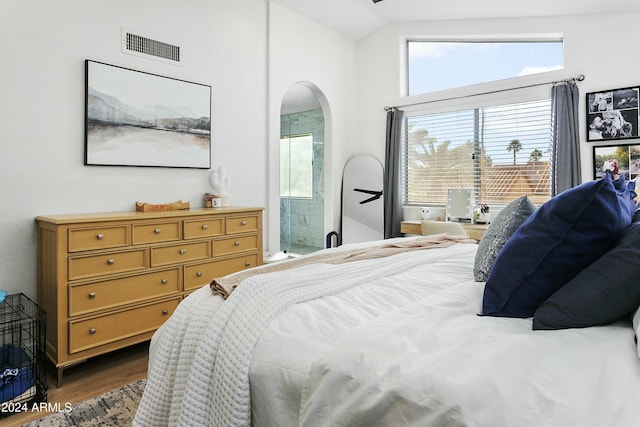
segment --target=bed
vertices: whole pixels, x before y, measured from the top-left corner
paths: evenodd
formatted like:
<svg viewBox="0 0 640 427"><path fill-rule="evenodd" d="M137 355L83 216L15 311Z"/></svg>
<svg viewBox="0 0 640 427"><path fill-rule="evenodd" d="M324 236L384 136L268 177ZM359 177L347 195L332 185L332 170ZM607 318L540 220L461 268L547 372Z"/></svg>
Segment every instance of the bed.
<svg viewBox="0 0 640 427"><path fill-rule="evenodd" d="M640 361L634 330L638 328L640 296L632 286L640 258L632 248L640 247L640 223L635 223L631 189L607 178L535 208L524 196L508 206L496 217L480 244L448 234L401 238L347 245L325 250L304 259L257 267L249 274L223 284L230 294L222 296L208 285L187 297L151 340L149 378L133 425L288 426L560 426L634 426L640 418ZM500 300L507 265L515 261L523 263L520 253L525 247L537 270L555 263L575 272L530 313L525 303L517 313L515 302ZM537 260L531 234L541 222L547 228L550 222L570 224L551 233L563 241L549 249L549 242L540 236L543 258ZM622 279L598 280L594 288L605 286L606 290L556 299L558 291L594 281L610 269ZM596 239L597 250L571 239L583 239L586 232L605 235L599 227L606 227L606 236ZM521 285L535 275L519 264ZM567 204L575 210L577 203L591 205L576 214L567 214ZM628 290L612 293L610 287L623 282ZM577 318L570 305L589 308ZM527 293L508 285L509 297ZM592 218L596 211L605 224Z"/></svg>

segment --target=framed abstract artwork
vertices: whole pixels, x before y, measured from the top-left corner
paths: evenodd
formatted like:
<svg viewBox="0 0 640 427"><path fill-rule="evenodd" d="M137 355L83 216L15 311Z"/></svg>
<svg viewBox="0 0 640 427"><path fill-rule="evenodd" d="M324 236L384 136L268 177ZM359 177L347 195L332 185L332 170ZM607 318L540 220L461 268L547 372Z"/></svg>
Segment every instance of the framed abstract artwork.
<svg viewBox="0 0 640 427"><path fill-rule="evenodd" d="M90 60L85 60L86 88L85 93L85 165L166 167L207 169L211 167L211 86L133 70Z"/></svg>

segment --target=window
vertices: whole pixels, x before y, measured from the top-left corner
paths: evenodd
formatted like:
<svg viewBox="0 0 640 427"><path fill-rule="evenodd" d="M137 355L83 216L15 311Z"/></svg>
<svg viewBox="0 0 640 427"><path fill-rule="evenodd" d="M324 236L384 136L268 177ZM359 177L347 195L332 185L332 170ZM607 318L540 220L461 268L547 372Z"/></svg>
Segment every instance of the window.
<svg viewBox="0 0 640 427"><path fill-rule="evenodd" d="M441 41L409 40L407 44L407 52L408 96L505 79L559 69L563 69L563 41L558 38L548 37L540 40L512 41Z"/></svg>
<svg viewBox="0 0 640 427"><path fill-rule="evenodd" d="M280 141L280 197L285 198L312 198L313 194L313 135L311 134L282 137Z"/></svg>
<svg viewBox="0 0 640 427"><path fill-rule="evenodd" d="M546 99L512 104L467 109L443 113L405 113L404 158L406 167L404 179L405 204L445 205L449 188L471 188L475 204L504 205L525 193L536 204L541 204L550 197L551 101Z"/></svg>

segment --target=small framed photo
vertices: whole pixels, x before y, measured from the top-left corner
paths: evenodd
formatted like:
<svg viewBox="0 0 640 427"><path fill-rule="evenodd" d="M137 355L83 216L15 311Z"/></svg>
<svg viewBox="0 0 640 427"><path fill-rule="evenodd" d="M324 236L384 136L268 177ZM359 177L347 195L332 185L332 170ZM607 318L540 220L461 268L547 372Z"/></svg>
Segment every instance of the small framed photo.
<svg viewBox="0 0 640 427"><path fill-rule="evenodd" d="M640 87L631 87L627 88L617 89L588 93L586 97L587 113L587 141L592 142L597 141L626 139L639 137L638 129L639 119L639 106L638 102Z"/></svg>
<svg viewBox="0 0 640 427"><path fill-rule="evenodd" d="M640 175L640 144L636 145L605 145L593 147L593 157L594 179L599 179L603 177L608 173L614 176L624 175L627 181L633 180Z"/></svg>

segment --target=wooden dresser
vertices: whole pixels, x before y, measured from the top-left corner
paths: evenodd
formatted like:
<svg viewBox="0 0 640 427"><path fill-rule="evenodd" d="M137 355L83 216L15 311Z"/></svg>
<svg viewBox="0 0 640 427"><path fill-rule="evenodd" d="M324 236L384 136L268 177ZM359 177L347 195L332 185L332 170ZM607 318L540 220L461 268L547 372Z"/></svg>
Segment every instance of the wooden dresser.
<svg viewBox="0 0 640 427"><path fill-rule="evenodd" d="M212 278L262 264L262 208L229 207L211 209L206 208L164 212L125 212L43 216L36 217L38 246L38 304L47 311L46 354L56 366L60 386L64 369L92 357L147 340L172 313L180 301L191 292L209 283Z"/></svg>

